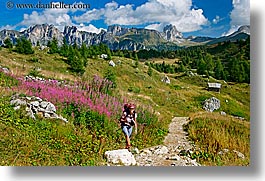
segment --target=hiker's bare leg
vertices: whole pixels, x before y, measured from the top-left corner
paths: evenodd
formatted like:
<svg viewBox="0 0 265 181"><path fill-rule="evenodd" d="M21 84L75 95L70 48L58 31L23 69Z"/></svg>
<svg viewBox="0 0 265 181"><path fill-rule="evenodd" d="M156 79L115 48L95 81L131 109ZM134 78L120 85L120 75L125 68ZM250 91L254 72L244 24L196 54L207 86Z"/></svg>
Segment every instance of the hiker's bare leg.
<svg viewBox="0 0 265 181"><path fill-rule="evenodd" d="M128 135L126 135L126 148L130 146L130 139Z"/></svg>

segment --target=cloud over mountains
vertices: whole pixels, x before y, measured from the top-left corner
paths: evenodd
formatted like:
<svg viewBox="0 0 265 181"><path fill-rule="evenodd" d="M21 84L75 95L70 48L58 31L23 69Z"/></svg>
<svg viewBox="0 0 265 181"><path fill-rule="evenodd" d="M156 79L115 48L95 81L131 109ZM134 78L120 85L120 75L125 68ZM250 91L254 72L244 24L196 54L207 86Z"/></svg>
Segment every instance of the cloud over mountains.
<svg viewBox="0 0 265 181"><path fill-rule="evenodd" d="M176 26L180 31L184 32L188 32L195 31L201 29L201 26L206 25L208 22L207 18L203 14L203 9L196 9L192 8L192 0L150 0L145 3L139 6L135 7L131 4L124 5L120 5L113 1L106 4L104 8L98 9L94 9L90 10L79 16L74 16L74 21L81 23L94 20L103 19L107 25L111 25L115 24L122 25L147 25L146 27L150 29L153 28L161 31L161 27L163 27L167 24L172 24Z"/></svg>
<svg viewBox="0 0 265 181"><path fill-rule="evenodd" d="M211 22L204 14L204 10L193 3L193 0L149 0L137 6L133 4L133 0L130 4L125 4L121 5L114 1L107 3L100 8L88 9L45 9L41 11L33 11L29 14L25 13L22 20L18 23L14 25L7 25L0 27L0 30L5 28L20 29L36 24L43 23L52 24L62 31L65 25L71 26L71 25L75 26L80 30L84 30L96 33L100 32L102 29L91 24L97 21L104 22L107 26L116 24L117 25L122 25L139 26L160 31L162 31L165 26L169 24L175 25L178 30L183 33L198 31L212 24L216 24L223 19L217 15ZM235 31L241 25L250 25L250 4L249 0L232 0L233 8L230 14L230 30L224 34L229 34ZM53 3L59 3L58 1ZM77 3L83 3L82 1Z"/></svg>
<svg viewBox="0 0 265 181"><path fill-rule="evenodd" d="M227 32L222 35L228 35L232 33L237 30L240 26L245 25L250 25L250 1L248 0L232 0L233 8L233 9L230 14L230 20L231 18L230 25L230 30Z"/></svg>

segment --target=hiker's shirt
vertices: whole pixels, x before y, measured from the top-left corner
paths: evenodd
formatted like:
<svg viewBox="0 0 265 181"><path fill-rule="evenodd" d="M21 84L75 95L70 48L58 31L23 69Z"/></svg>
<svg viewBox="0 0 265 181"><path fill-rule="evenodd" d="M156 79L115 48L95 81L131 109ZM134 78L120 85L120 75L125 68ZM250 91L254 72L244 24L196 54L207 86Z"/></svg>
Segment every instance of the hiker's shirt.
<svg viewBox="0 0 265 181"><path fill-rule="evenodd" d="M137 117L137 113L129 114L127 112L123 112L123 118L125 118L125 122L122 123L122 126L126 125L129 126L133 126L135 124L135 120Z"/></svg>

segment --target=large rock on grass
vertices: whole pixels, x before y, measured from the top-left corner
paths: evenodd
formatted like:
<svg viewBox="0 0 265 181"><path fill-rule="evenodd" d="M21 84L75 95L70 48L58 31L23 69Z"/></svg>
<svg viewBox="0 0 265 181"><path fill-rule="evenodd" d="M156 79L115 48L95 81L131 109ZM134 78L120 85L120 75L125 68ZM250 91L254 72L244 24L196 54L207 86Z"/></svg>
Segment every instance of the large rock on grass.
<svg viewBox="0 0 265 181"><path fill-rule="evenodd" d="M64 118L60 115L57 115L55 105L50 102L42 100L41 98L33 96L32 97L28 97L16 95L13 95L11 98L10 104L13 105L15 110L18 110L24 106L27 113L27 117L28 116L33 119L36 119L36 117L34 116L38 115L47 118L53 118L63 120L64 122L68 122L66 118Z"/></svg>
<svg viewBox="0 0 265 181"><path fill-rule="evenodd" d="M220 107L220 100L214 97L213 97L209 99L206 99L203 103L203 109L209 112L213 112L214 110L218 110Z"/></svg>
<svg viewBox="0 0 265 181"><path fill-rule="evenodd" d="M120 150L115 150L107 151L105 152L105 156L107 159L108 163L116 165L127 166L131 166L136 165L136 161L132 153L130 152L126 149L118 149Z"/></svg>

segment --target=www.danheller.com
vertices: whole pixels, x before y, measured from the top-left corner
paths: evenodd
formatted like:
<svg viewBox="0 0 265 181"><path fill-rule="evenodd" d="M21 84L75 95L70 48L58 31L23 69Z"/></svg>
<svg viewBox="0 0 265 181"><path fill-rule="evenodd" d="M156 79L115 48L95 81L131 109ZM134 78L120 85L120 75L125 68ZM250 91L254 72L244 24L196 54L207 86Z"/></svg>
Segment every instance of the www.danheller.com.
<svg viewBox="0 0 265 181"><path fill-rule="evenodd" d="M90 8L90 4L78 3L69 4L62 2L55 2L43 3L40 1L39 0L36 4L20 3L15 3L12 1L7 1L6 6L9 9L14 9L12 8L21 9L56 9L88 9Z"/></svg>

